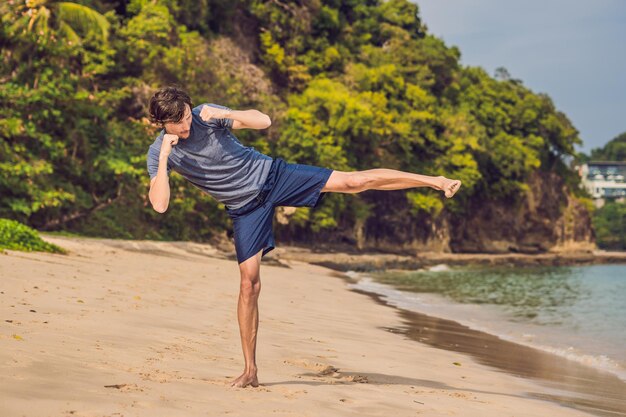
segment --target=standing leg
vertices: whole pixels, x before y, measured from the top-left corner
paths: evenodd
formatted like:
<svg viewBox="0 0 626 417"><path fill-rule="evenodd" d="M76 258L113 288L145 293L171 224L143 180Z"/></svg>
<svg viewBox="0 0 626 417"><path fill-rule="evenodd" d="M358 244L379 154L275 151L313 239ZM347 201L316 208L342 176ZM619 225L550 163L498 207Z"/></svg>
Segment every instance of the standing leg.
<svg viewBox="0 0 626 417"><path fill-rule="evenodd" d="M382 168L349 172L338 171L334 170L321 192L330 192L357 193L367 190L394 190L418 187L430 187L444 192L446 197L450 198L457 192L461 185L461 181L449 179L443 176L429 176L390 169Z"/></svg>
<svg viewBox="0 0 626 417"><path fill-rule="evenodd" d="M258 314L258 300L261 288L260 275L260 268L262 251L258 251L260 252L239 264L241 278L240 289L237 312L242 346L245 363L244 373L230 384L234 387L245 387L249 385L256 387L258 386L256 357L256 345L259 319Z"/></svg>

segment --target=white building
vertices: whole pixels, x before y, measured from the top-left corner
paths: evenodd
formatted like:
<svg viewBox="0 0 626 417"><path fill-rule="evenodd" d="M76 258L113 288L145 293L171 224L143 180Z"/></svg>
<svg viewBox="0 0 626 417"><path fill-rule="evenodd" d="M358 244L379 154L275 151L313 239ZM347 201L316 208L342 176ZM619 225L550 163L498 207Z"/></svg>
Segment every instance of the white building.
<svg viewBox="0 0 626 417"><path fill-rule="evenodd" d="M626 162L607 162L597 161L588 163L578 167L582 184L592 196L597 207L602 207L607 198L617 200L623 202L626 197Z"/></svg>

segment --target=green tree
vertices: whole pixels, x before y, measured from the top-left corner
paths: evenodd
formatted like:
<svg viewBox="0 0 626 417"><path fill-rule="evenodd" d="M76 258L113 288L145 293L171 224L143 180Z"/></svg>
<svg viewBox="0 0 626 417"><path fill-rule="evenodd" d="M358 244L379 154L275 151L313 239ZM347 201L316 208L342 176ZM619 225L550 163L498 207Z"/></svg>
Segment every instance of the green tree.
<svg viewBox="0 0 626 417"><path fill-rule="evenodd" d="M626 132L624 132L614 138L602 147L592 149L590 159L597 161L626 161Z"/></svg>
<svg viewBox="0 0 626 417"><path fill-rule="evenodd" d="M596 235L598 246L604 249L617 250L626 250L626 204L609 201L601 208L596 210L592 219Z"/></svg>
<svg viewBox="0 0 626 417"><path fill-rule="evenodd" d="M146 120L146 104L154 89L173 82L186 87L195 103L216 102L235 108L259 108L272 116L272 127L266 132L244 130L236 132L243 142L275 157L347 171L383 167L462 179L464 190L451 201L427 188L383 193L374 191L356 195L330 194L316 211L301 208L281 231L290 236L335 236L362 245L368 237L414 240L431 229L438 217L468 216L464 211L483 202L525 198L529 176L539 170L559 173L574 190L577 178L563 161L573 155L579 133L546 95L535 94L501 70L494 79L479 68L461 66L460 51L427 32L416 4L405 0L325 0L304 2L245 0L136 0L115 3L103 0L86 0L80 4L49 0L0 2L0 80L0 215L42 228L73 230L92 235L202 240L228 231L230 224L221 204L192 187L174 172L170 179L172 200L166 216L154 213L147 199L146 150L160 130Z"/></svg>
<svg viewBox="0 0 626 417"><path fill-rule="evenodd" d="M95 10L84 5L72 2L64 2L53 0L26 0L5 3L1 8L4 15L10 14L14 15L10 20L9 32L15 35L22 34L31 34L36 38L38 43L46 43L60 38L69 43L80 43L86 34L95 34L105 41L108 37L110 25L106 17Z"/></svg>

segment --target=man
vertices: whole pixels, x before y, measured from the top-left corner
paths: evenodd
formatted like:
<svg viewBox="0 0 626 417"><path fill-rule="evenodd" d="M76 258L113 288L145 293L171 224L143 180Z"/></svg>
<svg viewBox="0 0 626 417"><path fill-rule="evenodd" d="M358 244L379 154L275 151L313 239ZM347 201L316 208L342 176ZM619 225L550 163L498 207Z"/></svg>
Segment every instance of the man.
<svg viewBox="0 0 626 417"><path fill-rule="evenodd" d="M273 158L241 144L230 129L266 129L272 124L270 118L257 110L234 110L217 104L204 104L194 108L188 94L177 87L166 87L157 91L151 99L149 106L150 120L164 128L148 150L147 163L150 180L149 199L155 210L161 213L167 211L170 195L168 176L171 170L178 172L192 184L225 204L227 212L233 221L235 245L241 280L237 312L245 364L244 373L230 384L237 387L258 386L256 358L256 339L258 327L258 299L260 292L260 265L262 257L275 247L272 226L275 206L317 207L326 192L357 193L367 190L393 190L417 187L430 187L444 192L448 199L459 190L461 182L440 176L435 177L382 168L360 171L344 172L316 166L288 163L280 158Z"/></svg>

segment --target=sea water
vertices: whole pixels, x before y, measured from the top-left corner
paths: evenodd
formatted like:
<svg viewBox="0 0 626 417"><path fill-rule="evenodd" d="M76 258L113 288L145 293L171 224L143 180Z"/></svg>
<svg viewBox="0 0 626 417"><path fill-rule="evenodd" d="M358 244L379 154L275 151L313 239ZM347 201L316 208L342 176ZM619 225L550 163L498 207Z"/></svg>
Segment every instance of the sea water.
<svg viewBox="0 0 626 417"><path fill-rule="evenodd" d="M626 265L612 265L518 267L451 267L439 265L422 270L406 272L392 271L358 275L358 282L351 285L357 289L380 294L389 303L398 307L457 321L472 328L494 334L504 339L532 346L613 373L626 381Z"/></svg>

